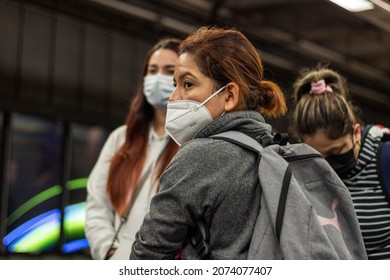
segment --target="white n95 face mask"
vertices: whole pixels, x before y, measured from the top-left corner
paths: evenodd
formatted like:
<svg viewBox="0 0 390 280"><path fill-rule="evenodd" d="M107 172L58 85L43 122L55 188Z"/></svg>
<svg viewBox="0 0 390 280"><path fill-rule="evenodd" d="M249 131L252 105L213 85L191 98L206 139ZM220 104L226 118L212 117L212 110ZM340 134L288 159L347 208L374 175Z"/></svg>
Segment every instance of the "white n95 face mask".
<svg viewBox="0 0 390 280"><path fill-rule="evenodd" d="M167 109L166 122L165 129L174 141L180 146L184 143L192 139L196 134L198 132L207 125L211 123L213 119L207 109L204 105L215 96L223 90L227 86L224 86L218 90L201 103L195 101L189 100L180 100L168 102Z"/></svg>
<svg viewBox="0 0 390 280"><path fill-rule="evenodd" d="M148 75L144 77L144 81L143 86L144 94L149 104L156 107L162 108L166 108L169 98L175 88L173 84L173 75L154 74L152 75Z"/></svg>

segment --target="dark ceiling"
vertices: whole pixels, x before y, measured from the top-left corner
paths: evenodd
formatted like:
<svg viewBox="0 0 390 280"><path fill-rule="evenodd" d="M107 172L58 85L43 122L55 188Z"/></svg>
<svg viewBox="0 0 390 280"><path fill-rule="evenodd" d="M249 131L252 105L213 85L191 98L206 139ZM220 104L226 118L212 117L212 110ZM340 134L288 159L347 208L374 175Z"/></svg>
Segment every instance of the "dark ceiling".
<svg viewBox="0 0 390 280"><path fill-rule="evenodd" d="M119 15L136 18L142 22L148 22L153 25L155 29L170 30L184 35L193 31L196 26L207 24L237 27L253 41L259 49L266 64L271 67L276 67L289 73L296 73L304 67L311 67L320 62L327 62L347 77L352 91L360 103L374 104L390 112L390 1L372 0L383 7L376 5L373 10L356 13L350 12L327 0L167 0L128 0L124 1L110 0L82 0L77 2L113 12Z"/></svg>
<svg viewBox="0 0 390 280"><path fill-rule="evenodd" d="M208 24L223 26L232 26L241 30L255 45L259 50L267 68L277 70L278 77L289 85L303 67L313 67L320 62L328 63L347 78L352 92L359 105L370 107L372 111L379 111L389 118L390 112L390 0L370 0L375 3L375 9L357 13L350 12L327 0L68 0L66 1L49 1L50 5L62 6L67 9L78 11L101 20L105 24L114 24L128 31L137 32L145 37L155 37L159 34L173 34L183 37L195 30L198 26ZM49 2L36 0L35 2Z"/></svg>

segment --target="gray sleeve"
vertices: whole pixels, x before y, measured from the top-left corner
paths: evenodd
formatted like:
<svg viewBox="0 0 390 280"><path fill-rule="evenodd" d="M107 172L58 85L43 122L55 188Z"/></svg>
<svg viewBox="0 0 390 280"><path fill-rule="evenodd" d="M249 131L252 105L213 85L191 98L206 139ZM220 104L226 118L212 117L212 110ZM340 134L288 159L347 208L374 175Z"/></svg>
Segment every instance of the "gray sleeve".
<svg viewBox="0 0 390 280"><path fill-rule="evenodd" d="M207 216L214 204L214 201L217 196L218 188L215 184L216 180L221 174L216 173L219 168L215 164L215 158L210 160L208 151L204 150L201 140L196 140L190 145L186 145L182 147L164 173L161 178L161 190L152 200L149 213L146 216L133 244L130 259L173 259L180 247L186 239L189 229L194 225L196 220L203 215Z"/></svg>

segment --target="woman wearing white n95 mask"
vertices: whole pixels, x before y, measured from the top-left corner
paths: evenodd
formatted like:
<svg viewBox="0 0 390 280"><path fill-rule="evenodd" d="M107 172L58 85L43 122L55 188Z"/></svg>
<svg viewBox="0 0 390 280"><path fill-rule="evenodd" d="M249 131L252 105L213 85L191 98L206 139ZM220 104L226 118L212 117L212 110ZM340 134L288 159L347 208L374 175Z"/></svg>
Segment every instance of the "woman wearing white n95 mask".
<svg viewBox="0 0 390 280"><path fill-rule="evenodd" d="M165 131L166 110L168 99L174 89L173 82L173 75L177 58L177 54L179 43L178 39L164 39L151 48L146 58L143 73L143 84L138 89L131 103L125 124L113 131L109 137L102 150L97 162L90 175L87 186L87 204L85 233L91 248L92 259L129 259L130 250L137 231L149 207L150 200L159 189L158 179L161 174L176 152L178 147Z"/></svg>
<svg viewBox="0 0 390 280"><path fill-rule="evenodd" d="M152 199L149 212L146 216L137 234L131 250L130 259L174 259L180 255L181 259L198 259L202 257L188 241L193 228L199 220L203 220L210 232L207 259L246 259L248 250L257 216L260 208L260 190L257 171L258 159L256 154L232 143L211 137L226 131L240 131L260 142L263 137L271 134L271 126L265 122L263 115L269 117L276 117L286 113L286 105L283 92L274 82L264 80L263 66L257 50L241 32L233 29L227 29L203 27L181 42L174 77L175 89L170 97L167 108L166 130L181 147L160 178L160 191Z"/></svg>

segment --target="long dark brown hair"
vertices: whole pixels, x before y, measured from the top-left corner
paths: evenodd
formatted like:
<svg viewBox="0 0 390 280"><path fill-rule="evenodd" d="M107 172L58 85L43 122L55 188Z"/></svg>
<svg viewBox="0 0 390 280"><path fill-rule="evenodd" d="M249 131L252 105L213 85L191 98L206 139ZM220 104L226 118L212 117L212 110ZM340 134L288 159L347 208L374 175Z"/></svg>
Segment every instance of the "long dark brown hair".
<svg viewBox="0 0 390 280"><path fill-rule="evenodd" d="M136 91L128 112L126 119L127 130L125 142L121 148L116 152L111 161L107 185L107 192L112 205L114 209L119 215L123 215L128 207L132 204L144 165L146 157L149 130L154 117L154 109L146 100L143 93L143 88L141 84ZM153 180L156 182L178 149L177 145L171 138L162 154L158 160L154 173ZM146 76L149 61L152 54L158 50L163 49L168 49L177 53L180 41L172 38L168 38L160 41L150 49L145 59L143 71L143 76Z"/></svg>

